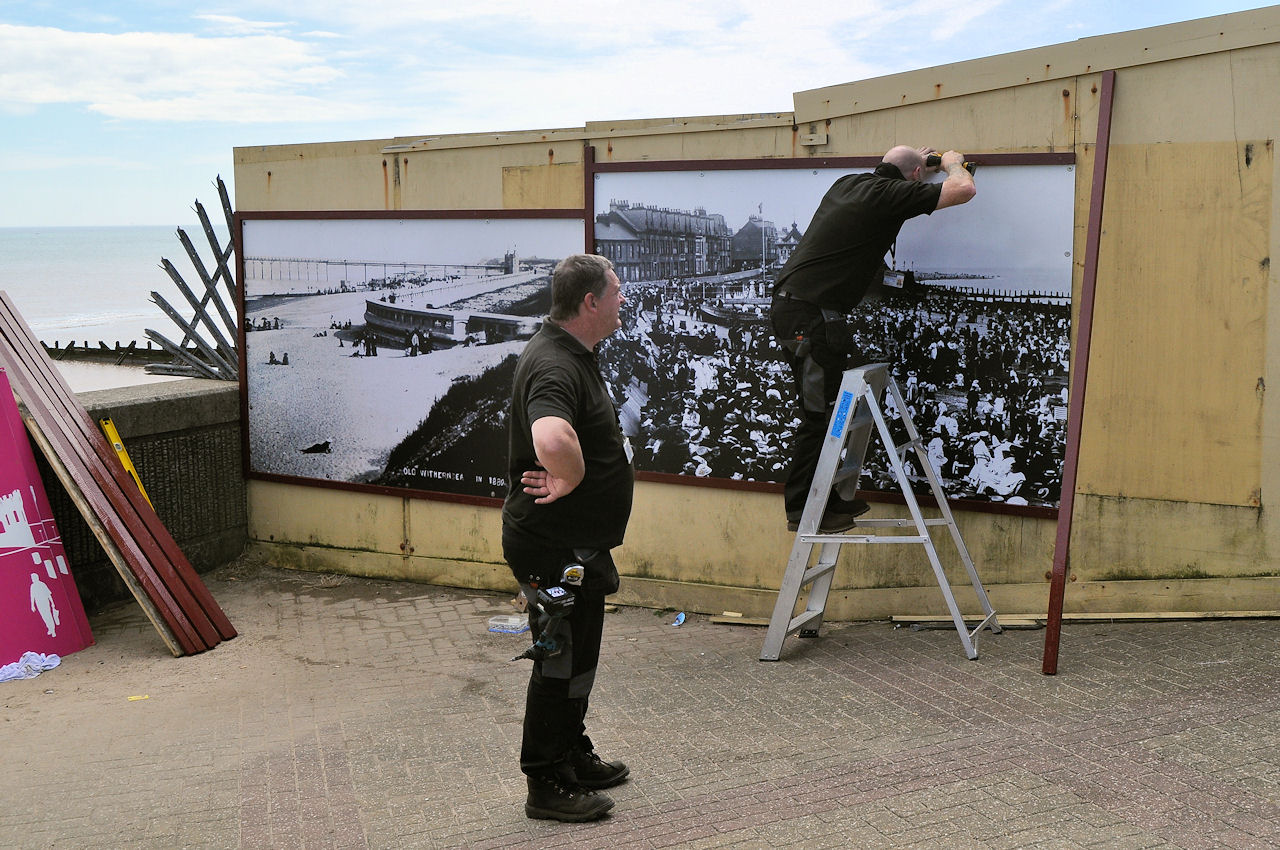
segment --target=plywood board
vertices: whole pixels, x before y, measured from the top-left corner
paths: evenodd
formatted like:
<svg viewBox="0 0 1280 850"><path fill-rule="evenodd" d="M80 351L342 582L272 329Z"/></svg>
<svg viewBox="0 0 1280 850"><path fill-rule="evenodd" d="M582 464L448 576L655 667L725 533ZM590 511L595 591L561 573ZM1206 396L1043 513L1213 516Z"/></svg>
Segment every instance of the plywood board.
<svg viewBox="0 0 1280 850"><path fill-rule="evenodd" d="M1260 504L1261 422L1265 365L1267 268L1271 227L1272 151L1264 140L1246 142L1152 145L1112 145L1097 288L1091 358L1077 490L1091 494L1237 505Z"/></svg>

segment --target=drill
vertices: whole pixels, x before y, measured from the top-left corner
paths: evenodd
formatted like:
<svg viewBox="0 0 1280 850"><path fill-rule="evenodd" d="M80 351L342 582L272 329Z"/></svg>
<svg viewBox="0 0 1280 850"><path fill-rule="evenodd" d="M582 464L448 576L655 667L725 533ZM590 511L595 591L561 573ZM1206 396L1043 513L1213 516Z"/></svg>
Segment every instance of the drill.
<svg viewBox="0 0 1280 850"><path fill-rule="evenodd" d="M537 662L557 655L564 650L555 638L555 631L561 621L571 613L575 596L568 588L557 585L545 588L535 586L535 599L529 601L545 619L542 623L539 639L522 653L514 657L512 661L530 659Z"/></svg>

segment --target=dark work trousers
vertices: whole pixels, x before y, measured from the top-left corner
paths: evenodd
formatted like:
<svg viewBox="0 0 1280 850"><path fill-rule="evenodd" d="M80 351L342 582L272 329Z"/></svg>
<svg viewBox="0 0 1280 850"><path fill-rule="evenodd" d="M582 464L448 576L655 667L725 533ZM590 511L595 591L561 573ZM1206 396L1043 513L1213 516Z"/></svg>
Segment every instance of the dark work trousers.
<svg viewBox="0 0 1280 850"><path fill-rule="evenodd" d="M536 600L536 590L530 582L537 581L544 587L556 584L566 563L581 562L588 570L582 587L564 586L575 595L572 612L555 626L554 636L563 648L558 654L533 663L527 694L520 761L522 770L526 775L574 781L568 758L575 749L590 753L594 748L585 731L585 718L598 664L603 630L605 596L617 590L617 573L608 551L597 552L589 559L575 558L571 550L522 551L518 553L506 550L507 560L527 599ZM538 641L547 622L531 604L529 617L532 641Z"/></svg>
<svg viewBox="0 0 1280 850"><path fill-rule="evenodd" d="M845 370L850 368L855 354L849 330L843 322L825 321L818 307L807 302L775 296L771 307L771 320L774 334L791 369L800 425L795 432L792 459L784 487L784 504L788 517L798 519L805 506L825 438L826 430ZM832 500L840 498L833 493Z"/></svg>

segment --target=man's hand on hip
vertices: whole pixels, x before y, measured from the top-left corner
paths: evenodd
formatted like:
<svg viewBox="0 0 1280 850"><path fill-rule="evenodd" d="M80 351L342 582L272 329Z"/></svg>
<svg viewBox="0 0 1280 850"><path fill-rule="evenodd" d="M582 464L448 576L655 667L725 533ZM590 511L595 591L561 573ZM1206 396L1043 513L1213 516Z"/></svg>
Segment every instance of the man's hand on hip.
<svg viewBox="0 0 1280 850"><path fill-rule="evenodd" d="M535 504L548 504L555 501L571 492L578 482L569 482L544 469L537 469L524 471L521 476L521 482L525 493L534 497Z"/></svg>

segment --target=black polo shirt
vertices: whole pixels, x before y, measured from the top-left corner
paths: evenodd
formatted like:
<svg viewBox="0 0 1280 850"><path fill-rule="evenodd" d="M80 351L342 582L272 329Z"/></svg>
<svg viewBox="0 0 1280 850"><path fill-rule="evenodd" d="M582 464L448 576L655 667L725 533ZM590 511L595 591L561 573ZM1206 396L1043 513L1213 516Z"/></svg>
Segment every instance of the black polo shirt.
<svg viewBox="0 0 1280 850"><path fill-rule="evenodd" d="M569 333L546 319L520 355L514 377L509 426L508 492L503 511L503 546L508 549L584 548L611 549L622 543L632 504L634 476L631 464L627 458L618 417L594 354ZM531 433L532 422L545 416L556 416L569 422L577 434L585 462L585 478L570 494L550 504L536 505L533 496L525 494L519 478L524 471L538 468Z"/></svg>
<svg viewBox="0 0 1280 850"><path fill-rule="evenodd" d="M941 192L941 184L906 181L896 167L883 164L872 173L847 175L837 180L826 193L799 245L785 265L778 279L778 288L786 288L793 296L823 308L847 312L858 304L881 269L884 258L906 219L935 211Z"/></svg>

